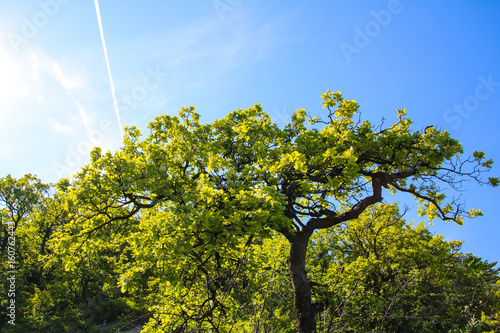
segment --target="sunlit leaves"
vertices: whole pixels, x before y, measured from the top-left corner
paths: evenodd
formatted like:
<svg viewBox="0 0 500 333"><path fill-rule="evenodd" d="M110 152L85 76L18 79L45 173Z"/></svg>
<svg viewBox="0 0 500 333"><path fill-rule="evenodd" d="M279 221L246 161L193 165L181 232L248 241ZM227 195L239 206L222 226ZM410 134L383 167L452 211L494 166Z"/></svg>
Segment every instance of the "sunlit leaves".
<svg viewBox="0 0 500 333"><path fill-rule="evenodd" d="M251 266L262 274L258 252L281 233L290 241L302 232L312 233L314 229L330 227L347 219L357 218L362 210L383 199L383 191L402 192L412 195L422 203L421 213L431 219L442 218L462 223L462 216L479 217L480 211L468 211L459 203L445 196L445 187L459 188L464 175L481 182L480 173L491 168L491 161L485 161L483 152L475 153L472 158L461 162L462 146L444 131L429 127L422 131L414 131L404 109L397 110L397 122L386 127L358 119L359 105L353 100L344 99L340 92L322 94L324 111L312 118L302 109L297 110L286 127L280 130L258 104L245 110L237 110L211 123L203 123L194 107L182 108L177 116L161 115L148 125L149 133L144 135L135 127L127 128L122 149L115 153L104 153L98 148L91 152L91 162L71 181L61 181L58 186L71 203L70 220L61 230L54 247L65 259L67 269L78 271L107 251L119 267L119 287L125 292L147 292L150 296L151 309L162 327L198 328L224 331L237 322L235 308L247 306L257 308L250 297L235 292L235 286L249 283L242 275L243 270ZM352 269L367 274L372 269L374 253L368 252L356 260ZM244 330L252 319L246 318L238 324ZM268 299L255 292L259 305ZM386 269L399 269L400 262L393 262ZM77 251L83 256L70 259L68 255ZM490 178L490 185L498 185L498 179ZM332 249L339 250L338 244L330 244Z"/></svg>
<svg viewBox="0 0 500 333"><path fill-rule="evenodd" d="M336 331L342 329L356 331L394 331L409 330L419 332L435 332L437 325L449 331L453 328L465 330L472 317L480 318L482 312L487 311L492 319L499 315L497 305L500 301L498 294L498 269L493 268L494 264L487 263L471 255L459 253L461 241L444 241L443 236L433 236L423 224L414 225L405 223L395 205L383 204L370 209L358 219L332 229L319 232L313 236L309 265L311 281L320 281L321 286L313 288L315 301L322 305L322 310L318 315L319 325L326 331ZM495 323L485 316L477 324L478 330L495 327ZM468 313L462 313L466 306L470 307Z"/></svg>

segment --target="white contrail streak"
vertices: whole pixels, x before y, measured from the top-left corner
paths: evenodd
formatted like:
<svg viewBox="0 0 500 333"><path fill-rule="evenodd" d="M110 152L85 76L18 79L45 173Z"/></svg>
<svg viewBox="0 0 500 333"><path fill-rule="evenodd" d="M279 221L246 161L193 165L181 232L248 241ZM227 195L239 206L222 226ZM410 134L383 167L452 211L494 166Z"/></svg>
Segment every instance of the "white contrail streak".
<svg viewBox="0 0 500 333"><path fill-rule="evenodd" d="M101 17L99 7L98 0L94 0L96 11L99 28L101 38L107 67L110 83L113 101L118 124L120 130L120 134L121 134L123 138L123 131L120 116L116 98L115 90L110 67L108 55L102 25Z"/></svg>

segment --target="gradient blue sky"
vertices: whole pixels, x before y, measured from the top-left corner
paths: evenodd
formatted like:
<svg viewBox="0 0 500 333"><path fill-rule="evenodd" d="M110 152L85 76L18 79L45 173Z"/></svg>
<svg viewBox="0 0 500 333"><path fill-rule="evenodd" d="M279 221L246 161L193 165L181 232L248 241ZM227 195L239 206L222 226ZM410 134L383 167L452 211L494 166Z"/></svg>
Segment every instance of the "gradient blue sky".
<svg viewBox="0 0 500 333"><path fill-rule="evenodd" d="M405 107L417 130L432 125L451 132L453 137L462 142L467 153L482 149L500 165L500 1L308 1L219 0L213 1L109 1L102 0L99 5L122 126L135 125L144 130L155 116L165 113L175 114L183 106L195 105L204 122L222 117L230 111L260 103L279 125L286 124L289 114L299 108L305 108L312 114L322 114L320 94L327 90L342 91L345 98L358 100L364 118L378 124L383 116L388 124L396 119L396 109ZM94 144L113 151L120 147L121 137L113 102L94 1L70 0L2 0L0 5L0 175L19 177L26 173L36 174L45 182L55 182L62 177L70 176L89 161L88 152ZM500 259L498 211L499 190L471 184L464 194L470 206L482 209L485 216L467 222L461 227L439 221L434 222L431 231L445 234L446 239L465 240L464 249L493 262ZM500 168L496 164L491 175L500 176Z"/></svg>

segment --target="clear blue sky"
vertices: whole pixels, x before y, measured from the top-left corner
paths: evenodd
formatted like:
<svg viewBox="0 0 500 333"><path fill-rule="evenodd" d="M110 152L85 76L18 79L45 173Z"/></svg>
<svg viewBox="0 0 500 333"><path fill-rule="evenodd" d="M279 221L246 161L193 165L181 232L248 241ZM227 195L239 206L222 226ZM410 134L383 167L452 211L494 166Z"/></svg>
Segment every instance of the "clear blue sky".
<svg viewBox="0 0 500 333"><path fill-rule="evenodd" d="M452 136L462 142L467 153L482 150L497 162L491 175L500 176L500 1L494 1L328 1L274 1L252 0L180 1L103 1L99 2L103 28L122 126L135 125L144 130L155 116L165 113L175 114L183 106L195 105L205 122L222 117L230 111L260 103L276 122L284 125L289 114L299 108L305 108L312 114L322 114L320 94L327 90L342 91L345 98L354 99L360 104L363 117L377 123L385 116L387 124L395 120L397 108L406 108L417 130L432 125L451 132ZM62 177L69 177L88 162L88 152L94 144L113 151L120 147L121 136L113 101L94 0L24 0L0 2L0 175L19 177L26 173L36 174L45 182L55 182ZM500 260L498 208L499 190L471 185L464 196L470 206L482 209L485 216L467 222L461 227L439 221L435 221L432 231L445 234L446 239L466 240L462 249L494 262Z"/></svg>

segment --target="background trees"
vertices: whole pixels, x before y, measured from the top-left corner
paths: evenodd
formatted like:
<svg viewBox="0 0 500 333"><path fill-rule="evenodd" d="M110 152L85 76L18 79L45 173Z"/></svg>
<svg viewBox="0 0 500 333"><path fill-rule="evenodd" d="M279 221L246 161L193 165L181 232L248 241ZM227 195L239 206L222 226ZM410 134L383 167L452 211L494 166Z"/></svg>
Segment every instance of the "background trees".
<svg viewBox="0 0 500 333"><path fill-rule="evenodd" d="M1 221L0 250L3 254L6 251L9 232L15 233L19 224L23 219L28 218L42 201L49 188L34 176L28 174L18 180L14 179L9 175L0 179L0 217Z"/></svg>
<svg viewBox="0 0 500 333"><path fill-rule="evenodd" d="M12 247L15 252L15 265L11 268L6 252L2 251L0 259L1 270L1 317L7 318L7 303L14 298L16 306L16 314L15 325L8 324L6 319L1 321L1 332L24 332L28 331L49 332L83 332L100 331L99 326L111 321L120 327L129 320L128 315L144 314L145 310L141 305L134 302L135 298L127 294L122 294L117 284L118 269L109 258L113 255L110 249L95 256L80 252L70 253L65 259L55 253L54 236L57 232L61 232L75 215L77 209L65 194L64 181L56 187L44 184L34 176L28 175L16 180L9 175L0 180L0 198L2 202L2 229L8 231L10 226L15 226L14 235L15 243ZM15 271L15 297L8 296L7 292L9 287L7 277L8 271Z"/></svg>
<svg viewBox="0 0 500 333"><path fill-rule="evenodd" d="M495 331L499 327L489 324L488 318L498 315L498 280L498 268L494 269L495 263L487 263L472 255L459 252L461 243L457 241L445 242L442 236L432 236L422 223L415 225L406 223L395 205L382 204L371 208L358 219L330 231L322 231L314 236L310 262L311 274L317 281L328 282L312 289L322 312L319 316L321 324L327 331L381 331L440 332L465 331L474 332Z"/></svg>

